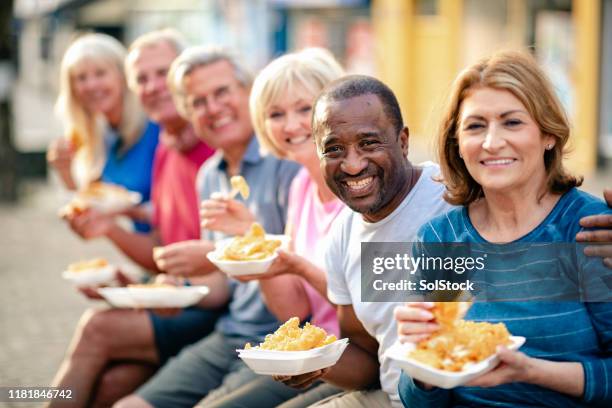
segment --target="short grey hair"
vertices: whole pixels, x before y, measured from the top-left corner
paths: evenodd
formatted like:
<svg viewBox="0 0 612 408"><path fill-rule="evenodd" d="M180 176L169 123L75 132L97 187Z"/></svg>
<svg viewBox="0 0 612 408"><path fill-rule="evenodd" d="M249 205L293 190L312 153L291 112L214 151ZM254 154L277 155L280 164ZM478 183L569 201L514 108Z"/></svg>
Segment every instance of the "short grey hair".
<svg viewBox="0 0 612 408"><path fill-rule="evenodd" d="M129 87L133 89L136 84L135 79L134 67L133 65L135 56L138 51L145 48L149 48L157 46L161 43L166 43L175 50L177 56L181 54L183 50L187 47L187 42L184 36L177 30L170 28L164 28L166 29L157 30L146 33L140 36L133 41L128 50L125 60L125 71Z"/></svg>
<svg viewBox="0 0 612 408"><path fill-rule="evenodd" d="M185 77L189 75L194 69L212 64L221 61L226 61L233 67L235 76L238 82L242 84L245 88L250 88L252 81L252 74L231 50L223 47L211 45L197 46L186 48L175 61L171 65L168 75L168 85L176 105L178 111L183 117L187 117L188 112L186 102L186 96L184 86Z"/></svg>

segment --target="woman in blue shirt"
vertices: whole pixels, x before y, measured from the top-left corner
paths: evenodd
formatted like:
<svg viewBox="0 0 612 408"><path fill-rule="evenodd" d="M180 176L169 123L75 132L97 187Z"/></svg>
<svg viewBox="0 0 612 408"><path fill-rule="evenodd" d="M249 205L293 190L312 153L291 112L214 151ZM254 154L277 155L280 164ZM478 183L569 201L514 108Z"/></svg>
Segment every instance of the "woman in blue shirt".
<svg viewBox="0 0 612 408"><path fill-rule="evenodd" d="M525 53L500 52L463 71L455 81L439 134L439 156L443 180L447 188L445 199L452 204L463 206L425 224L419 232L419 242L450 242L491 243L491 247L506 249L509 243L532 243L575 242L580 217L611 212L603 201L576 189L582 181L566 172L562 162L570 132L568 121L550 83L531 56ZM506 291L506 302L476 302L468 312L466 319L494 322L504 322L513 335L524 336L528 339L520 351L501 350L499 367L461 387L446 391L414 380L402 373L399 389L403 404L408 407L483 406L558 406L611 405L612 398L612 303L529 301L534 286L544 287L521 277L527 275L535 263L548 262L555 266L558 258L536 250L513 260L504 273L489 275L501 277L513 273L513 289ZM432 305L427 303L411 303L396 310L400 341L419 341L438 329L429 310ZM602 260L585 258L578 251L573 258L578 269L584 271Z"/></svg>
<svg viewBox="0 0 612 408"><path fill-rule="evenodd" d="M122 185L129 190L139 192L146 203L149 199L150 193L152 164L159 131L157 125L147 121L136 97L128 90L123 68L126 51L122 44L108 35L95 33L85 35L73 42L64 55L60 69L60 92L57 103L58 112L62 115L66 130L66 136L53 142L48 150L48 161L55 167L66 187L71 190L83 187L96 180ZM148 229L146 225L137 224L137 229L144 232Z"/></svg>

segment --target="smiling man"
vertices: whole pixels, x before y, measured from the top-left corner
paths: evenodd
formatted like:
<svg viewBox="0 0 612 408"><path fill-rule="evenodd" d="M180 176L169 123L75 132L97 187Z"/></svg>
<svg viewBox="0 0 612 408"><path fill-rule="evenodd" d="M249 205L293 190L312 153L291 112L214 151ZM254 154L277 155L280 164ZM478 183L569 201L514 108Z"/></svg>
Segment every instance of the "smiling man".
<svg viewBox="0 0 612 408"><path fill-rule="evenodd" d="M362 214L365 219L372 223L385 217L398 205L420 176L422 168L412 167L406 157L408 149L408 129L402 126L400 113L396 106L384 108L382 96L374 94L365 94L343 99L334 100L334 96L319 101L315 115L313 133L322 136L316 139L321 158L321 166L325 173L329 187L340 198L354 211ZM384 103L389 103L391 95L384 94L389 100Z"/></svg>
<svg viewBox="0 0 612 408"><path fill-rule="evenodd" d="M327 406L357 406L382 407L399 404L397 393L399 370L392 368L382 354L395 340L395 327L392 320L394 303L361 303L361 242L410 241L420 226L434 216L451 208L441 198L443 186L431 179L438 174L438 167L431 162L415 167L407 158L409 134L408 128L404 126L399 105L392 91L380 81L366 76L349 76L330 84L317 99L313 115L313 131L320 159L320 166L329 187L352 211L347 210L335 225L328 242L326 257L326 268L328 279L328 297L337 307L342 337L350 337L349 345L339 362L323 375L325 380L346 389L362 391L343 394L322 405ZM304 383L305 378L300 376L285 380L289 384ZM319 372L309 376L313 380L323 373Z"/></svg>

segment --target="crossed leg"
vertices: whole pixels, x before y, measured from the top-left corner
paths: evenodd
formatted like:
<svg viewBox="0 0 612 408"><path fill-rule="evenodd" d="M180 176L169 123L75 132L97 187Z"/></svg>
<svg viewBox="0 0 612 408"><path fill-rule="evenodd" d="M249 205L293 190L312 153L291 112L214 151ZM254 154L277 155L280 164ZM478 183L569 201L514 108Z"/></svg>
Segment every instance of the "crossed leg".
<svg viewBox="0 0 612 408"><path fill-rule="evenodd" d="M145 363L123 362L119 362L106 367L101 377L95 386L95 390L91 404L91 408L97 408L110 407L121 398L132 393L141 385L154 375L158 368L157 366Z"/></svg>
<svg viewBox="0 0 612 408"><path fill-rule="evenodd" d="M84 313L79 323L66 355L53 381L53 386L73 389L77 400L69 402L65 405L58 401L51 402L50 407L74 406L87 406L90 402L94 388L110 362L125 360L141 363L154 367L159 366L159 358L155 343L152 324L147 312L140 310L115 309L103 310L90 309ZM134 372L139 369L129 368L130 372L142 378L146 373L142 371Z"/></svg>

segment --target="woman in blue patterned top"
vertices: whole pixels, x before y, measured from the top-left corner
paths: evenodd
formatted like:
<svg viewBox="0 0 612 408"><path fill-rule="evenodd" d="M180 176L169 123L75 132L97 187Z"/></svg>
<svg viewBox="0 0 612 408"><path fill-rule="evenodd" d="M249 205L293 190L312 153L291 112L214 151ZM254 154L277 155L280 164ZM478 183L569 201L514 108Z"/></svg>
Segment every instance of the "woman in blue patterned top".
<svg viewBox="0 0 612 408"><path fill-rule="evenodd" d="M445 200L460 207L432 220L420 229L419 242L453 242L490 243L493 247L502 248L509 243L574 242L580 227L578 221L581 217L611 212L604 202L577 189L582 181L566 172L562 162L570 132L568 121L549 81L529 54L517 52L500 52L464 70L455 81L439 134L439 157L443 180L447 188ZM465 317L470 320L504 322L513 335L524 336L528 339L520 351L500 350L501 365L466 385L451 390L439 389L402 375L399 391L405 407L495 406L499 407L611 405L612 398L612 303L580 302L526 301L534 284L516 277L538 262L557 262L536 251L531 251L529 255L516 258L515 264L506 266L515 277L514 288L508 291L509 297L524 301L476 302ZM438 328L430 311L432 303L410 303L396 310L400 340L414 342L426 338ZM591 259L600 265L601 259Z"/></svg>

